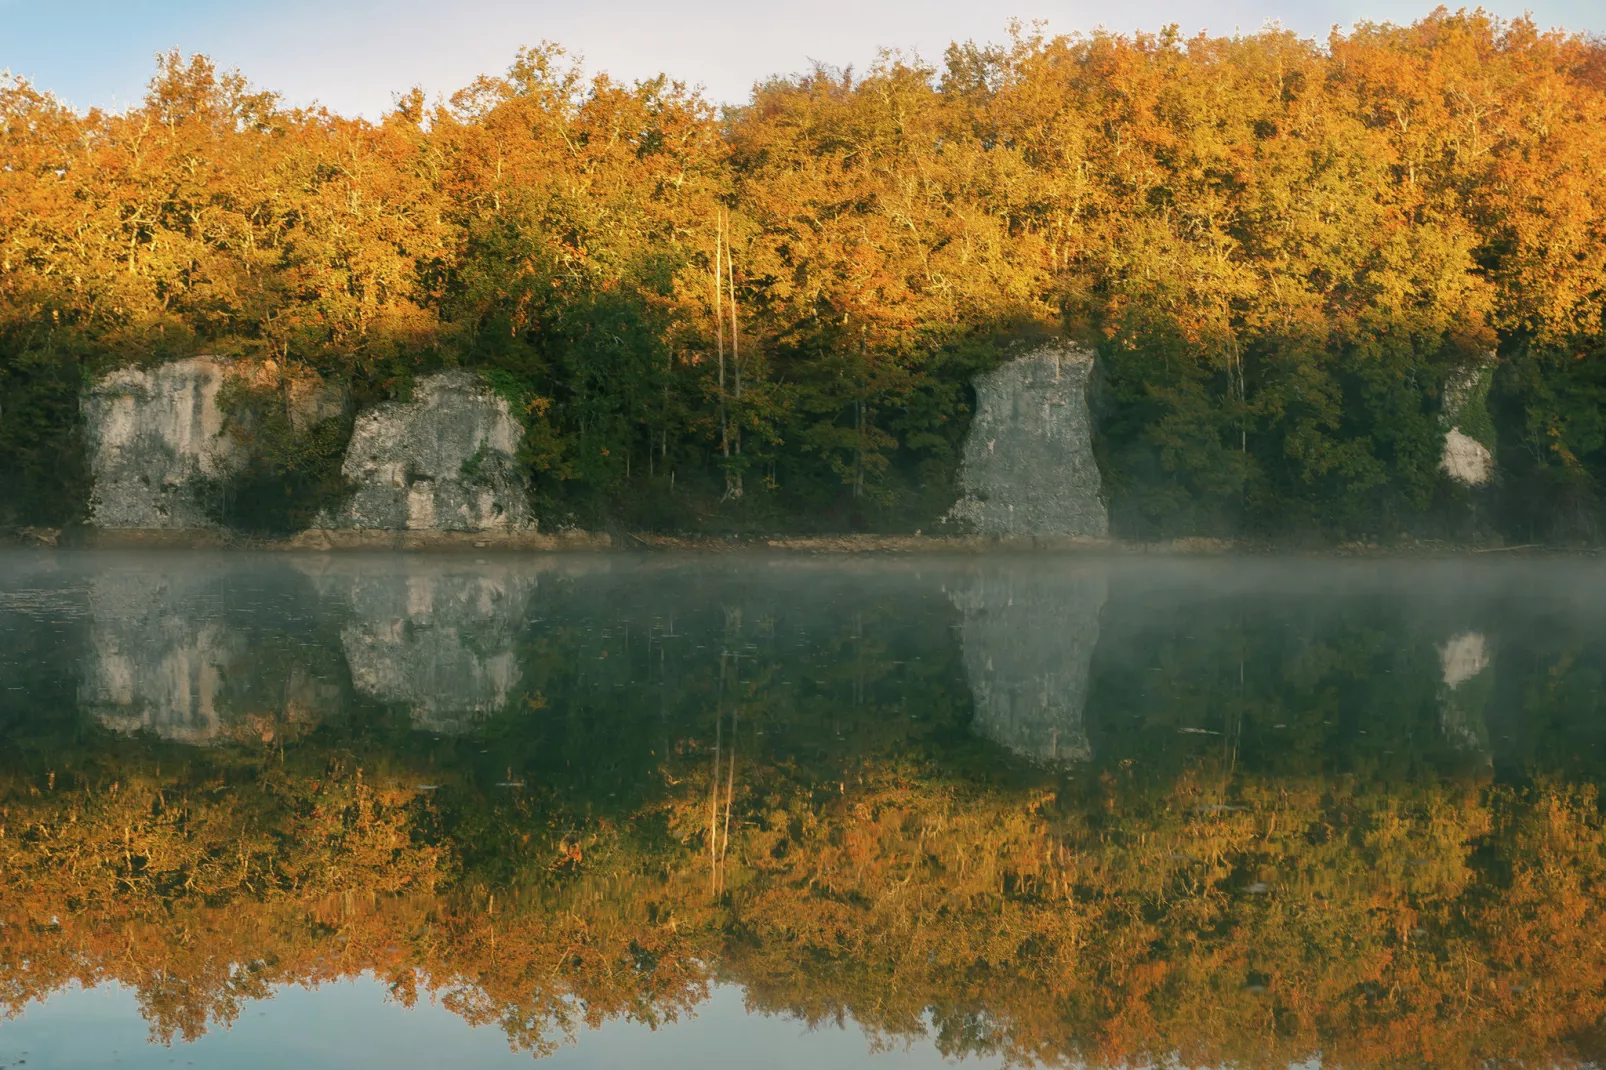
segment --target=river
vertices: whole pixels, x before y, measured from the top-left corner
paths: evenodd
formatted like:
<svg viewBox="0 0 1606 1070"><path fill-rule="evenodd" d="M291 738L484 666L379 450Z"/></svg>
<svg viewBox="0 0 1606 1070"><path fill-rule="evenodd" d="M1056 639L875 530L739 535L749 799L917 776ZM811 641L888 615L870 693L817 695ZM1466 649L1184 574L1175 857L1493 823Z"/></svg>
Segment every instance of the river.
<svg viewBox="0 0 1606 1070"><path fill-rule="evenodd" d="M492 1066L548 1059L556 1066L1306 1065L1570 1065L1606 1055L1606 828L1596 790L1606 770L1606 568L1592 559L1398 559L720 554L407 555L61 551L0 553L0 1066Z"/></svg>

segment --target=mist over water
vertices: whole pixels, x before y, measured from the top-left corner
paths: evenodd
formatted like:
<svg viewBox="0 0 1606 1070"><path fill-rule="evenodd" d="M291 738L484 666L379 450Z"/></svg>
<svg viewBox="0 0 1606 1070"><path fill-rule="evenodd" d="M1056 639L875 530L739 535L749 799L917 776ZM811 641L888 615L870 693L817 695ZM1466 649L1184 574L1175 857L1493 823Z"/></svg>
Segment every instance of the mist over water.
<svg viewBox="0 0 1606 1070"><path fill-rule="evenodd" d="M76 1045L139 1034L221 1054L259 1013L319 1039L307 1065L355 1065L331 1003L347 1000L451 1036L465 1022L534 1056L723 1060L735 1034L874 1065L926 1065L965 1055L993 1062L1382 1063L1555 1065L1597 1058L1606 993L1606 833L1595 796L1605 757L1606 569L1591 560L1184 559L1155 557L443 556L56 553L0 556L0 1005L0 1061L25 1037L48 1066L52 1032L28 1023L85 1021Z"/></svg>

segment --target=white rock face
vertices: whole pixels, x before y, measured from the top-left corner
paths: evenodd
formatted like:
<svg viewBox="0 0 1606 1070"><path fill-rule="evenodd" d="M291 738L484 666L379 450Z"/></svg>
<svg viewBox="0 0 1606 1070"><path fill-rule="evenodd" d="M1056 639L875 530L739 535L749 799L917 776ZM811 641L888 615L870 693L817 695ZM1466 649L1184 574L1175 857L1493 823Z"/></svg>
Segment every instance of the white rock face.
<svg viewBox="0 0 1606 1070"><path fill-rule="evenodd" d="M1493 476L1494 458L1488 447L1463 432L1457 424L1468 404L1487 389L1487 376L1491 374L1494 358L1492 353L1450 378L1444 387L1443 419L1447 427L1439 468L1452 479L1470 488L1488 484Z"/></svg>
<svg viewBox="0 0 1606 1070"><path fill-rule="evenodd" d="M1483 486L1491 480L1493 469L1493 456L1490 450L1481 443L1463 433L1457 428L1451 428L1445 435L1444 448L1440 466L1451 478L1469 487Z"/></svg>
<svg viewBox="0 0 1606 1070"><path fill-rule="evenodd" d="M978 407L965 444L961 474L962 496L948 517L981 535L1107 536L1107 510L1100 496L1101 480L1092 449L1091 419L1085 394L1093 368L1093 355L1067 343L1056 341L1038 346L975 380Z"/></svg>
<svg viewBox="0 0 1606 1070"><path fill-rule="evenodd" d="M240 460L239 452L223 432L225 422L216 401L227 371L227 364L212 357L198 357L145 369L124 368L102 377L82 400L93 484L90 503L90 523L103 528L189 528L209 526L201 496L204 481L224 477Z"/></svg>
<svg viewBox="0 0 1606 1070"><path fill-rule="evenodd" d="M516 471L515 455L524 430L506 402L470 372L447 372L418 381L414 401L385 403L360 415L341 471L357 487L347 506L326 524L334 528L433 531L515 531L535 528L526 490Z"/></svg>
<svg viewBox="0 0 1606 1070"><path fill-rule="evenodd" d="M202 356L142 369L130 367L111 372L96 382L82 400L93 481L90 505L90 523L101 528L130 529L200 528L213 526L206 513L205 495L242 466L246 454L228 433L218 396L233 376L259 389L282 390L292 426L299 430L342 412L345 396L308 370L288 370L273 361L249 362Z"/></svg>

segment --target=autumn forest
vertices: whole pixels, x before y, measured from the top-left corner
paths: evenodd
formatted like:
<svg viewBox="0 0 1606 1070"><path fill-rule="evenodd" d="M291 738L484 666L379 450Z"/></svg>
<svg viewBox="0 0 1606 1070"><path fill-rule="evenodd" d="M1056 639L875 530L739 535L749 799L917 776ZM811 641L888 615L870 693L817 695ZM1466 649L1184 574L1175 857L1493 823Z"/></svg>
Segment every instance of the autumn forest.
<svg viewBox="0 0 1606 1070"><path fill-rule="evenodd" d="M756 85L747 102L725 108L666 78L621 85L544 43L444 100L407 91L375 122L293 107L200 56L162 55L144 101L121 112L78 112L18 78L0 82L0 524L76 522L86 502L78 398L89 377L112 365L212 352L313 372L343 385L354 404L407 395L414 377L445 367L477 368L527 419L520 458L544 517L563 524L702 531L931 529L947 505L972 402L969 381L1023 339L1062 334L1097 352L1095 444L1115 534L1135 538L1188 535L1598 540L1606 525L1606 45L1591 37L1441 9L1410 25L1364 24L1317 42L1275 29L1229 38L1160 33L1050 37L1021 26L1004 45L953 44L938 64L891 52L865 72L820 68ZM260 440L223 519L246 528L293 528L335 495L351 413L305 429L275 418L273 391L241 388L230 402ZM1494 452L1500 476L1490 488L1459 488L1439 470L1446 383L1470 383L1461 428Z"/></svg>

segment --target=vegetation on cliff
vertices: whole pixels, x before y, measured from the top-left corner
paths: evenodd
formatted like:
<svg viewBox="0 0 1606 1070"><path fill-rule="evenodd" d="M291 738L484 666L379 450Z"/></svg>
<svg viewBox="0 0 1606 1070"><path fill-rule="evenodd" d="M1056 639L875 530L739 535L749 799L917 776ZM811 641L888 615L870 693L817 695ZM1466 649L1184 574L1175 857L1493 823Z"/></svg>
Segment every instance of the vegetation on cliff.
<svg viewBox="0 0 1606 1070"><path fill-rule="evenodd" d="M1606 456L1606 50L1594 39L1442 9L1409 26L1364 24L1319 44L1275 29L1233 38L1015 33L1007 45L953 44L940 69L891 53L862 75L823 68L757 85L747 103L723 109L663 78L630 85L584 75L555 45L522 50L510 68L437 103L410 91L377 123L290 107L199 57L163 56L144 102L121 113L77 113L20 80L0 83L0 504L0 521L70 522L83 508L76 400L86 377L114 363L205 351L270 359L342 383L354 404L404 393L413 377L441 366L475 366L519 403L531 423L523 457L545 512L581 521L695 529L912 527L952 502L952 470L968 416L968 380L1013 336L1064 332L1099 350L1098 444L1118 535L1324 532L1333 535L1499 531L1522 539L1598 537ZM1503 481L1473 496L1439 472L1444 385L1496 357L1480 431L1494 443ZM307 470L280 457L256 474Z"/></svg>

